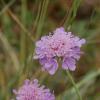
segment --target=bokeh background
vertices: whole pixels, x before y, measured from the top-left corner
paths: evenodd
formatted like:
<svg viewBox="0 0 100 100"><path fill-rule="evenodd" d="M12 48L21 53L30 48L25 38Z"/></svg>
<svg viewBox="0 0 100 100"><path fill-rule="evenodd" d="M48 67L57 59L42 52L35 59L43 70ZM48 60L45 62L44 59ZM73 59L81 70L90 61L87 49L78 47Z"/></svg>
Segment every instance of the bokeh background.
<svg viewBox="0 0 100 100"><path fill-rule="evenodd" d="M58 27L63 26L65 27L66 31L72 31L73 33L74 34L86 39L86 43L82 49L84 52L79 62L77 62L77 67L76 71L72 72L71 73L76 83L77 87L78 87L83 98L83 100L100 100L100 0L0 0L0 100L10 100L15 97L12 91L13 88L17 88L21 86L26 78L32 79L37 78L41 84L45 84L48 87L53 91L53 89L57 100L78 100L77 96L74 90L73 91L73 87L68 78L63 72L60 67L59 69L55 75L51 76L47 73L41 71L41 66L37 60L33 60L32 58L34 53L35 43L36 40L40 39L40 37L54 30Z"/></svg>

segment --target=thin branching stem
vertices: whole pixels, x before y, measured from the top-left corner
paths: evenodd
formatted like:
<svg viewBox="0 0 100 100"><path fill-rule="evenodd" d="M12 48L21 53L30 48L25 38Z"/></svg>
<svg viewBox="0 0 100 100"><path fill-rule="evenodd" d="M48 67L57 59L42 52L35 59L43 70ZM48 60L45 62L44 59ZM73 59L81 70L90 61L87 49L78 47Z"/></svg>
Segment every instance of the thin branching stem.
<svg viewBox="0 0 100 100"><path fill-rule="evenodd" d="M66 17L65 19L64 26L66 28L68 28L68 26L70 26L75 18L77 13L77 11L82 0L74 0L72 4L71 10L70 8L68 12L68 17L66 14L65 18Z"/></svg>
<svg viewBox="0 0 100 100"><path fill-rule="evenodd" d="M78 89L75 82L74 81L73 77L72 76L68 70L66 70L66 73L74 87L74 88L79 99L80 100L82 100L82 97L81 97Z"/></svg>
<svg viewBox="0 0 100 100"><path fill-rule="evenodd" d="M44 22L46 15L48 5L50 0L43 0L41 11L40 17L37 25L38 26L36 30L36 39L38 39L40 37L44 23Z"/></svg>

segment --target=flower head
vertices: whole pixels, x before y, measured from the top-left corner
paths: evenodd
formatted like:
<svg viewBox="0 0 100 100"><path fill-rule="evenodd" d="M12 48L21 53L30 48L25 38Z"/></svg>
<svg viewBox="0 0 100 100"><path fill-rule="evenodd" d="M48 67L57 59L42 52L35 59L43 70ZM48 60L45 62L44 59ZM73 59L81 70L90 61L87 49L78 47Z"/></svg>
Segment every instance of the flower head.
<svg viewBox="0 0 100 100"><path fill-rule="evenodd" d="M33 81L27 80L26 79L24 84L18 91L14 90L13 91L16 96L16 100L55 100L55 98L54 94L50 92L50 90L45 88L45 86L40 86L40 84L38 84L38 80L36 79Z"/></svg>
<svg viewBox="0 0 100 100"><path fill-rule="evenodd" d="M61 58L62 60L62 68L66 70L68 69L72 71L74 71L76 67L76 60L79 60L80 56L80 54L82 54L81 50L80 49L81 46L85 43L85 39L80 39L79 37L75 36L70 32L65 32L64 28L62 26L61 28L57 28L53 33L53 34L52 36L51 32L49 36L43 36L40 40L36 42L36 46L34 59L39 59L40 62L43 67L42 68L42 69L48 71L52 76L55 73L58 68L58 63L56 62L58 62L57 58Z"/></svg>

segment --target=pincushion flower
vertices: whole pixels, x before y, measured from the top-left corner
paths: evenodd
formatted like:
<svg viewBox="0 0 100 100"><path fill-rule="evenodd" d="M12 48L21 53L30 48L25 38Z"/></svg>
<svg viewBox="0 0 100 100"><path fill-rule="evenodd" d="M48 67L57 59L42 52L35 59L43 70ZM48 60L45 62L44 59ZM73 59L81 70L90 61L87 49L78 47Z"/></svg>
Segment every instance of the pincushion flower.
<svg viewBox="0 0 100 100"><path fill-rule="evenodd" d="M36 47L35 52L34 59L39 59L39 61L43 67L42 68L42 69L48 71L52 76L55 73L58 68L58 63L59 57L62 61L62 69L67 70L69 70L74 71L76 67L76 61L79 60L80 56L82 53L80 49L83 44L85 44L85 39L80 39L79 37L75 36L70 32L65 32L64 28L62 27L58 28L53 32L53 34L51 33L47 36L42 36L40 40L36 42Z"/></svg>
<svg viewBox="0 0 100 100"><path fill-rule="evenodd" d="M38 80L36 79L32 81L28 80L25 80L25 82L23 86L18 90L13 90L13 91L16 96L16 100L55 100L55 98L54 94L50 92L50 90L45 88L45 86L40 86L40 84L38 84Z"/></svg>

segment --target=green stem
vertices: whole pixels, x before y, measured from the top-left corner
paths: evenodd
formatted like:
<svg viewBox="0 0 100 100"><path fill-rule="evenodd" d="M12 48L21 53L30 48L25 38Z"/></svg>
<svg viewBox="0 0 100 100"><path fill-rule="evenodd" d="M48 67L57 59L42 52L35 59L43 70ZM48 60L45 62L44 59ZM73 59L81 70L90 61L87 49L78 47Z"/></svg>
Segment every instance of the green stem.
<svg viewBox="0 0 100 100"><path fill-rule="evenodd" d="M83 100L82 99L80 95L79 91L76 85L72 76L68 70L66 70L66 74L67 74L70 80L73 85L76 92L79 99L79 100Z"/></svg>
<svg viewBox="0 0 100 100"><path fill-rule="evenodd" d="M79 7L82 0L73 0L72 6L69 12L68 16L64 16L68 18L65 18L66 19L64 25L65 28L68 28L68 26L72 24L73 20L75 19L77 13L77 11ZM67 26L67 27L66 27Z"/></svg>
<svg viewBox="0 0 100 100"><path fill-rule="evenodd" d="M12 4L16 1L14 0L13 0L7 4L6 5L0 12L0 17ZM3 5L5 4L3 0L1 1Z"/></svg>
<svg viewBox="0 0 100 100"><path fill-rule="evenodd" d="M23 30L21 30L21 34L20 45L20 56L21 64L25 64L26 60L26 37L27 39L26 35L26 33L25 35ZM27 0L21 0L22 5L21 8L22 8L21 11L21 19L22 23L26 26L26 15L27 11L26 13L27 7Z"/></svg>
<svg viewBox="0 0 100 100"><path fill-rule="evenodd" d="M41 9L40 16L38 15L40 17L38 22L37 25L38 26L36 30L36 40L41 36L41 32L43 31L41 31L43 27L46 16L48 5L50 0L43 0L42 6Z"/></svg>

